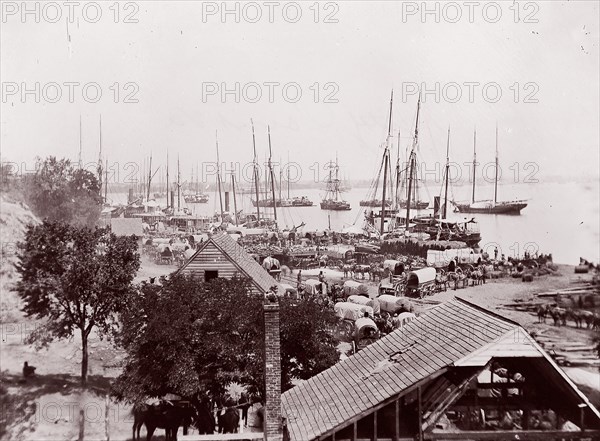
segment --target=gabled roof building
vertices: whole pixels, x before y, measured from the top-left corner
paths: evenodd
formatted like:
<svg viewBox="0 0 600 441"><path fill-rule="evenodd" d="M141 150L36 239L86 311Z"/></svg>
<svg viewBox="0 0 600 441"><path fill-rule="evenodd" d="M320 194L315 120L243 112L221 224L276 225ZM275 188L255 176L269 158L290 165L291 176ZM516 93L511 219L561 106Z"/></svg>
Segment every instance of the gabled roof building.
<svg viewBox="0 0 600 441"><path fill-rule="evenodd" d="M197 250L178 271L178 273L193 274L205 281L218 277L230 279L234 277L250 278L252 290L257 293L264 294L276 286L278 294L283 294L284 290L275 279L238 244L235 240L225 233L221 233L212 236L201 244Z"/></svg>
<svg viewBox="0 0 600 441"><path fill-rule="evenodd" d="M600 413L558 366L520 325L463 300L455 299L430 309L408 324L314 377L284 393L281 400L286 438L292 441L379 439L390 440L413 439L428 440L507 440L600 439Z"/></svg>

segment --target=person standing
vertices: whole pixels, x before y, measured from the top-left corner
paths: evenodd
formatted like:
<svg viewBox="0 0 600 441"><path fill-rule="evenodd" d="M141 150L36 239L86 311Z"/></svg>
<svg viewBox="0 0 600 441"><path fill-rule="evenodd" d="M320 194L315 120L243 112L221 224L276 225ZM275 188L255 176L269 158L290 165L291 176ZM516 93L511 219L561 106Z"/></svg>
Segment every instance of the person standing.
<svg viewBox="0 0 600 441"><path fill-rule="evenodd" d="M238 401L238 405L241 409L242 411L242 418L241 418L244 425L243 427L247 427L248 423L248 410L250 406L249 400L247 394L244 392L242 392Z"/></svg>

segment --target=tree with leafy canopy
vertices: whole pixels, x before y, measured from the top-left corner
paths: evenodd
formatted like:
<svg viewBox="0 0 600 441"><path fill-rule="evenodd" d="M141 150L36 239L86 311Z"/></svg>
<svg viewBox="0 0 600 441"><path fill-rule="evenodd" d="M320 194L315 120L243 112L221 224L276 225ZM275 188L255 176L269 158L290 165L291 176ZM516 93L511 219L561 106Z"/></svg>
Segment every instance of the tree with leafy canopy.
<svg viewBox="0 0 600 441"><path fill-rule="evenodd" d="M39 163L36 173L28 181L26 188L27 201L38 217L52 221L60 221L80 225L94 226L98 220L102 206L101 185L96 175L84 169L74 167L69 160L50 156Z"/></svg>
<svg viewBox="0 0 600 441"><path fill-rule="evenodd" d="M54 339L70 337L79 331L82 342L81 383L85 386L87 380L88 362L88 337L95 328L101 339L115 332L118 325L118 314L126 304L128 296L133 292L133 280L140 265L136 236L118 237L105 228L76 227L65 223L44 221L41 225L27 227L24 242L20 243L18 248L16 268L21 277L15 288L24 303L23 311L29 316L45 320L44 324L30 335L30 342L44 346Z"/></svg>
<svg viewBox="0 0 600 441"><path fill-rule="evenodd" d="M113 391L118 399L134 402L171 393L190 397L198 392L207 393L215 397L222 395L228 385L234 382L246 386L249 392L264 395L264 337L263 306L265 298L252 292L248 280L239 278L227 279L218 278L205 283L192 275L175 274L160 279L160 285L142 284L137 295L132 297L122 315L121 342L127 353L124 370L113 385ZM313 299L308 298L296 304L288 299L280 299L281 310L282 386L284 390L290 388L294 379L311 377L332 365L339 359L335 341L329 331L338 323L333 311L323 308Z"/></svg>

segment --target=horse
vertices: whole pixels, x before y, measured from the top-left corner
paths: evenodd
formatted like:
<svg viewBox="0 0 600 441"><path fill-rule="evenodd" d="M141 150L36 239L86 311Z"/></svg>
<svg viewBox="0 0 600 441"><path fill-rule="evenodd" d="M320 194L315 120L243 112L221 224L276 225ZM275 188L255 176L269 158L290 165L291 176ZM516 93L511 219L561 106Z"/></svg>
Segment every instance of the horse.
<svg viewBox="0 0 600 441"><path fill-rule="evenodd" d="M448 273L448 279L454 283L454 290L457 290L459 283L462 282L463 289L468 282L467 276L464 274L460 268L457 268L455 272L452 272Z"/></svg>
<svg viewBox="0 0 600 441"><path fill-rule="evenodd" d="M344 278L347 278L351 276L353 272L353 266L348 264L344 264L341 269L342 269L344 276Z"/></svg>
<svg viewBox="0 0 600 441"><path fill-rule="evenodd" d="M218 418L219 433L236 433L238 432L240 417L239 410L234 407L228 407L223 414L219 415Z"/></svg>
<svg viewBox="0 0 600 441"><path fill-rule="evenodd" d="M154 405L150 405L144 404L140 405L136 405L132 411L134 417L133 432L133 440L140 440L140 430L142 425L146 425L147 435L146 441L150 441L156 428L160 428L165 429L165 441L177 441L177 433L180 426L184 426L184 432L187 432L187 428L192 424L195 416L194 410L190 407L183 407L175 406L173 403L167 402Z"/></svg>
<svg viewBox="0 0 600 441"><path fill-rule="evenodd" d="M375 265L371 265L371 268L369 274L370 280L376 281L378 277L380 282L381 281L384 275L384 270L383 268L379 266L374 264Z"/></svg>
<svg viewBox="0 0 600 441"><path fill-rule="evenodd" d="M472 282L472 286L479 285L483 283L483 273L481 269L477 268L470 272L470 278Z"/></svg>
<svg viewBox="0 0 600 441"><path fill-rule="evenodd" d="M593 328L594 322L594 313L584 310L580 310L580 314L582 321L582 326L584 321L586 325L587 330Z"/></svg>
<svg viewBox="0 0 600 441"><path fill-rule="evenodd" d="M214 434L215 428L215 419L212 411L213 407L212 403L209 398L210 397L197 395L191 398L191 402L196 411L196 427L198 430L199 434Z"/></svg>
<svg viewBox="0 0 600 441"><path fill-rule="evenodd" d="M365 279L365 273L370 274L369 272L371 268L369 265L363 265L357 264L353 266L353 273L356 278L356 276L357 272L361 274L362 279Z"/></svg>
<svg viewBox="0 0 600 441"><path fill-rule="evenodd" d="M539 323L546 323L546 319L547 315L549 312L549 306L547 305L539 305L537 309L538 324Z"/></svg>
<svg viewBox="0 0 600 441"><path fill-rule="evenodd" d="M441 291L442 289L446 292L449 284L449 280L448 277L442 269L440 272L436 273L435 282L437 291Z"/></svg>
<svg viewBox="0 0 600 441"><path fill-rule="evenodd" d="M561 326L561 324L566 327L566 310L562 308L555 307L550 309L550 314L554 321L554 325L557 326Z"/></svg>
<svg viewBox="0 0 600 441"><path fill-rule="evenodd" d="M582 328L582 316L580 311L573 309L568 309L565 314L566 318L571 319L575 322L575 326L578 328Z"/></svg>

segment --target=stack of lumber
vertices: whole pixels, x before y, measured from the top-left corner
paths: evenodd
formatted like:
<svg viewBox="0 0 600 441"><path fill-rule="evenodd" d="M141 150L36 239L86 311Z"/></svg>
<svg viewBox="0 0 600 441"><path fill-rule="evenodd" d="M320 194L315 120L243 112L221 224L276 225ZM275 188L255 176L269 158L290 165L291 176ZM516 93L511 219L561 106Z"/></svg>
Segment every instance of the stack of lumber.
<svg viewBox="0 0 600 441"><path fill-rule="evenodd" d="M584 282L579 284L579 286L544 292L535 295L538 297L555 297L559 295L571 295L600 294L600 286L588 282Z"/></svg>
<svg viewBox="0 0 600 441"><path fill-rule="evenodd" d="M586 342L574 341L565 340L565 337L560 335L557 329L551 329L539 331L535 336L535 340L556 360L558 364L566 366L600 366L600 360L597 355L596 350L594 345Z"/></svg>

